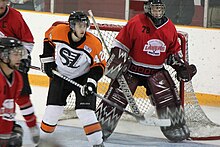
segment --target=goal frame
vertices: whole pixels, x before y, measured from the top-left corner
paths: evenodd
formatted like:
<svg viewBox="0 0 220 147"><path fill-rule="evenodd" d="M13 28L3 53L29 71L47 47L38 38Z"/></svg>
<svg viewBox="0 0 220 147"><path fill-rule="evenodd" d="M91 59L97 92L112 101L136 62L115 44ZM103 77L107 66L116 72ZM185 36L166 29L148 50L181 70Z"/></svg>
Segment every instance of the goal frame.
<svg viewBox="0 0 220 147"><path fill-rule="evenodd" d="M220 130L220 125L213 123L206 115L200 106L194 92L192 84L192 81L188 82L186 82L180 81L177 86L179 90L179 94L182 101L182 106L183 106L185 110L189 108L190 109L191 105L195 105L196 106L191 109L198 109L195 115L200 114L198 115L202 115L202 117L201 119L199 118L198 122L194 122L198 120L191 120L191 118L188 119L193 122L192 123L192 124L196 124L195 126L197 125L196 123L201 124L201 127L203 127L207 128L207 132L210 127L213 127L213 130L217 128L217 130ZM183 59L187 61L189 60L188 47L188 35L186 32L178 31L178 36L180 43L183 55ZM123 25L107 24L103 24L97 23L100 30L102 34L108 32L119 32L123 27ZM219 134L212 136L206 135L208 136L197 136L193 134L194 135L189 137L193 140L220 140L220 132ZM75 117L76 119L76 116L73 110L74 108L74 106L70 106L70 108L68 105L70 105L67 101L67 106L66 105L65 110L67 110L72 113ZM96 30L95 26L92 23L89 29L93 31L93 34ZM191 101L188 100L188 98L189 93L193 100ZM74 99L74 94L69 95L70 99ZM188 92L186 88L188 86L188 84L191 89ZM188 117L187 114L191 112L184 112L186 113L186 117ZM191 134L195 131L196 133L196 129L192 131L191 130ZM75 118L73 117L67 117L67 119L71 118ZM190 125L191 125L191 122L187 124ZM114 39L115 36L111 37ZM98 34L94 34L97 36L98 36ZM190 108L188 105L189 102ZM64 113L68 113L67 111ZM72 105L74 105L75 104L70 104ZM73 103L75 102L70 102ZM204 121L204 125L203 123Z"/></svg>

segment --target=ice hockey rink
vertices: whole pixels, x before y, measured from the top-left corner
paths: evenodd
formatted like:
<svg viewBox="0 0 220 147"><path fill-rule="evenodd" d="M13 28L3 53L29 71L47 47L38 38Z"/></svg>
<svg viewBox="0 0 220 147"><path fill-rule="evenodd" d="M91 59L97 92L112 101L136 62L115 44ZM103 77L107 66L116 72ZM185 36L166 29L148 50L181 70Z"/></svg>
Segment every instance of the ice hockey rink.
<svg viewBox="0 0 220 147"><path fill-rule="evenodd" d="M159 127L147 126L139 124L135 122L124 121L120 121L114 133L109 138L105 143L105 147L155 147L159 146L168 147L172 146L187 147L214 146L220 146L220 140L208 141L186 141L179 143L174 143L170 142L165 138L161 132ZM49 142L61 145L58 147L89 147L89 144L86 137L85 138L84 132L78 119L69 119L71 120L60 121L53 135L45 139ZM44 112L46 100L47 92L48 89L44 87L32 86L32 90L33 94L31 96L32 101L35 108L35 111L38 118L38 124L41 122ZM26 147L32 147L36 146L32 143L30 136L29 131L24 122L23 118L20 114L20 110L18 108L17 113L17 117L18 123L22 125L24 129L24 133L23 146ZM205 112L210 119L214 122L220 124L220 118L219 111L220 113L220 108L214 107L202 107ZM54 145L48 145L48 144L44 147L57 147Z"/></svg>

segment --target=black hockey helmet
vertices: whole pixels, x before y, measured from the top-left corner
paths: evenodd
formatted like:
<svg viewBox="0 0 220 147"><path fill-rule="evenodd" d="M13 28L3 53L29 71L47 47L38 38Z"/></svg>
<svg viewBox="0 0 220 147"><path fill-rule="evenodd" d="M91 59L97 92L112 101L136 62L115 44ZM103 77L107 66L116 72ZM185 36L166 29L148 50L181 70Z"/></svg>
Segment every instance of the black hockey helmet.
<svg viewBox="0 0 220 147"><path fill-rule="evenodd" d="M9 59L9 54L12 52L21 52L23 56L24 54L24 49L21 41L15 38L11 37L0 37L0 58L1 60L5 59Z"/></svg>
<svg viewBox="0 0 220 147"><path fill-rule="evenodd" d="M145 13L147 13L154 17L156 19L160 19L164 16L165 12L165 4L161 1L163 0L146 0L144 3L144 9Z"/></svg>
<svg viewBox="0 0 220 147"><path fill-rule="evenodd" d="M82 11L73 11L72 13L71 11L68 21L70 25L71 30L73 30L74 32L76 22L85 22L88 29L90 25L90 22L88 16Z"/></svg>

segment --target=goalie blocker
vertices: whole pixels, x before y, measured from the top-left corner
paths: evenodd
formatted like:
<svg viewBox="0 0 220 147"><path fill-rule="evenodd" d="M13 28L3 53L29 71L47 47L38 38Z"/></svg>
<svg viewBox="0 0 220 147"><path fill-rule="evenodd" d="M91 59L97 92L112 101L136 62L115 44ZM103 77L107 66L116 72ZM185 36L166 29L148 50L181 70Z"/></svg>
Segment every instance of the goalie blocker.
<svg viewBox="0 0 220 147"><path fill-rule="evenodd" d="M150 77L148 79L148 83L150 90L152 94L151 97L151 101L154 106L156 106L156 110L157 114L160 119L165 119L169 118L171 121L171 126L167 127L160 127L162 132L166 137L169 140L174 142L178 142L189 138L190 134L190 132L187 125L185 120L184 111L181 104L181 100L178 94L177 88L176 88L175 84L167 70L161 70L163 71L158 72Z"/></svg>

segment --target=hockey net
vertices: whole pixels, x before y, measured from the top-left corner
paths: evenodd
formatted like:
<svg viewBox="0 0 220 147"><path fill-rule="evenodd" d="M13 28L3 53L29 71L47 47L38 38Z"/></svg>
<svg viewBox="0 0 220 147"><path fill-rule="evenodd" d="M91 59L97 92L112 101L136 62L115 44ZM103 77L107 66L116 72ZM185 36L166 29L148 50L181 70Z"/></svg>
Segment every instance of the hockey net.
<svg viewBox="0 0 220 147"><path fill-rule="evenodd" d="M191 132L191 138L195 140L215 140L220 139L220 125L213 122L208 118L200 106L195 94L193 88L192 82L182 83L178 82L175 77L176 73L173 69L167 66L167 69L171 75L176 84L178 88L181 99L183 99L186 119L187 124ZM141 112L141 113L145 114L150 117L156 117L155 108L151 104L147 96L146 97L146 92L144 87L138 87L134 95L135 100ZM109 49L110 49L112 43L114 39L120 30L123 26L119 25L105 24L98 24L99 28L104 39ZM64 115L59 120L77 118L74 110L75 106L75 96L73 92L68 96L67 103L64 110ZM189 60L188 47L188 34L185 32L178 32L179 39L185 60ZM107 91L110 80L105 76L98 82L98 93L103 96ZM130 121L137 121L133 117L123 114L122 119ZM96 28L92 24L90 29L92 33L98 36L98 32L94 29ZM131 111L130 107L128 105L126 110ZM97 97L97 106L100 101Z"/></svg>

